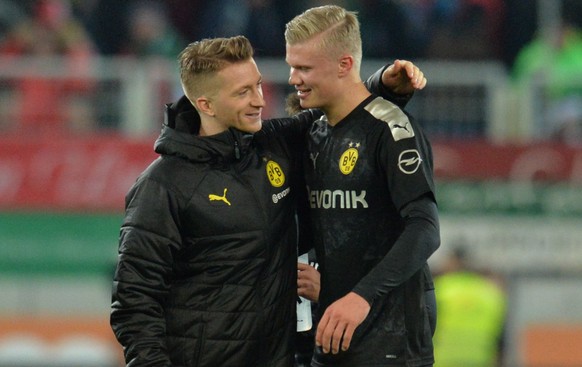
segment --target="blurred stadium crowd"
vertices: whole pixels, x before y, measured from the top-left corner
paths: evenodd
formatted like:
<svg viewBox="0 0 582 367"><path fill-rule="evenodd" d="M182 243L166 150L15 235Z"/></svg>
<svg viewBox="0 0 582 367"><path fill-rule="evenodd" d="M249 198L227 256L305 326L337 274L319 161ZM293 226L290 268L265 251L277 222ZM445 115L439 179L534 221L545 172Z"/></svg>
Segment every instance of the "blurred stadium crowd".
<svg viewBox="0 0 582 367"><path fill-rule="evenodd" d="M92 63L97 59L121 59L139 62L156 60L174 68L177 55L190 42L203 38L245 34L255 47L257 58L274 58L283 63L285 23L307 8L332 2L358 12L361 23L364 55L366 59L389 61L397 57L420 61L479 64L486 62L501 66L501 70L492 72L516 82L538 80L542 71L549 87L543 91L545 97L560 99L558 104L548 103L540 114L532 108L532 114L554 121L569 120L558 128L552 128L551 134L565 136L571 141L582 137L582 81L571 85L582 69L582 1L574 0L551 1L541 0L303 0L210 0L0 0L0 94L5 102L0 103L0 129L7 131L16 126L20 131L39 132L39 123L52 132L63 124L78 131L94 131L95 127L119 129L123 116L120 87L106 82L101 74L91 79ZM420 120L427 121L429 133L447 134L453 124L450 107L440 102L456 93L448 89L438 96L426 100L433 108L427 114L417 113ZM267 115L280 112L271 101L280 101L282 84L275 88L266 85ZM151 103L158 111L180 91L175 84L162 87L166 90ZM464 121L462 129L482 136L488 128L483 116L474 128ZM426 71L431 88L439 84L430 83L447 69L430 69ZM431 122L439 108L450 116L442 121ZM50 75L51 67L64 66L67 75ZM15 66L17 71L2 74L2 67ZM452 74L446 77L453 82L460 76ZM473 67L468 73L479 74L481 70ZM488 104L477 98L474 106ZM108 105L107 109L95 110L97 105ZM461 95L468 95L467 90L457 89ZM505 120L520 120L510 115ZM24 59L37 62L22 63ZM514 103L504 98L509 106ZM557 8L559 14L551 14ZM131 117L139 120L139 114Z"/></svg>
<svg viewBox="0 0 582 367"><path fill-rule="evenodd" d="M245 34L257 49L257 56L284 56L283 32L285 23L305 9L328 3L334 3L358 12L361 20L365 57L395 56L414 59L446 59L467 60L498 59L510 67L518 51L533 36L536 26L536 3L530 0L348 0L332 1L310 0L289 1L283 0L218 0L212 1L186 0L1 0L0 5L0 51L4 54L32 53L37 52L94 53L104 55L166 56L172 58L188 43L199 38Z"/></svg>

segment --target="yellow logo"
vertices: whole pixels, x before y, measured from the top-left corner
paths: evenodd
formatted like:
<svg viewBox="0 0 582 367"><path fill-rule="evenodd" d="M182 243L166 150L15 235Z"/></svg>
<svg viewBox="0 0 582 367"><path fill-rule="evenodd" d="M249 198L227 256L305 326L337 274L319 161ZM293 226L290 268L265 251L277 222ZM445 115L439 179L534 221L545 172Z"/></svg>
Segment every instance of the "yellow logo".
<svg viewBox="0 0 582 367"><path fill-rule="evenodd" d="M282 170L278 163L271 160L267 162L266 169L267 176L272 186L277 187L281 187L285 182L285 175Z"/></svg>
<svg viewBox="0 0 582 367"><path fill-rule="evenodd" d="M231 203L226 199L227 188L224 188L223 196L219 196L214 194L209 194L209 200L212 201L221 201L225 203L230 206L231 206Z"/></svg>
<svg viewBox="0 0 582 367"><path fill-rule="evenodd" d="M339 162L339 168L341 172L345 175L350 174L354 168L359 155L358 150L352 147L351 148L352 144L350 142L350 146L341 156ZM355 146L357 147L360 145L358 144Z"/></svg>

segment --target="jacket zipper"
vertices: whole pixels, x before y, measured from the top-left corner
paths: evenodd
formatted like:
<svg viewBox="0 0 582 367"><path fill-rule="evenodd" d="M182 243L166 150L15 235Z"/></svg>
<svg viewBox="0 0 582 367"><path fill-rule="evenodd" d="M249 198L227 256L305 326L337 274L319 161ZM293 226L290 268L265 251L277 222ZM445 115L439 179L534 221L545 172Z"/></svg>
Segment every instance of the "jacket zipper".
<svg viewBox="0 0 582 367"><path fill-rule="evenodd" d="M234 151L236 160L240 160L241 157L239 145L235 137L234 140Z"/></svg>

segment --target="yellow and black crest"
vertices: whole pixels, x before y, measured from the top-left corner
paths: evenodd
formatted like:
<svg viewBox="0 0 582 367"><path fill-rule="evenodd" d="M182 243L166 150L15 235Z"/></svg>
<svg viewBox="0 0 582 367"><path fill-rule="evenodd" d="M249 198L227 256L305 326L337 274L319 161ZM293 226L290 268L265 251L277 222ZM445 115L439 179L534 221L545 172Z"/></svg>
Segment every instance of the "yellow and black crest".
<svg viewBox="0 0 582 367"><path fill-rule="evenodd" d="M341 172L345 175L350 174L353 170L355 166L359 156L358 148L360 147L360 143L356 143L350 142L349 147L341 156L339 162L339 168Z"/></svg>
<svg viewBox="0 0 582 367"><path fill-rule="evenodd" d="M274 161L269 160L266 165L266 170L267 176L270 182L273 187L281 187L285 182L285 175L282 169L279 164Z"/></svg>

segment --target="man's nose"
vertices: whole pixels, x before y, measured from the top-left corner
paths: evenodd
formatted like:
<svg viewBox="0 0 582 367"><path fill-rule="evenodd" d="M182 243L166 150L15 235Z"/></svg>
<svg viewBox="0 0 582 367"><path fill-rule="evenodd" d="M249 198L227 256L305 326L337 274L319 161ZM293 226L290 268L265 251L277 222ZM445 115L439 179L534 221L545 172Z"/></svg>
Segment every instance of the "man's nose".
<svg viewBox="0 0 582 367"><path fill-rule="evenodd" d="M265 105L265 101L263 95L264 94L260 91L256 91L253 93L253 97L251 101L252 105L258 107L262 107Z"/></svg>
<svg viewBox="0 0 582 367"><path fill-rule="evenodd" d="M291 68L289 76L288 83L290 85L298 85L301 83L300 79L297 75L296 71L292 68Z"/></svg>

